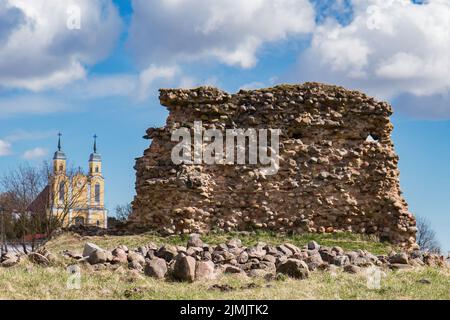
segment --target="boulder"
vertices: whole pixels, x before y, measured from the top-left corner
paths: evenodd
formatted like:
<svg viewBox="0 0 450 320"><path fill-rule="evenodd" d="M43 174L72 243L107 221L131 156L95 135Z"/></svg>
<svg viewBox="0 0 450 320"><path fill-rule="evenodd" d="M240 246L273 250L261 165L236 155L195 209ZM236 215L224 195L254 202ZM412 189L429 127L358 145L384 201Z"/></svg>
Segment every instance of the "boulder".
<svg viewBox="0 0 450 320"><path fill-rule="evenodd" d="M112 257L113 255L112 262L113 263L124 263L128 262L128 258L127 253L123 249L118 247L112 251Z"/></svg>
<svg viewBox="0 0 450 320"><path fill-rule="evenodd" d="M268 280L274 277L274 272L270 270L266 269L252 269L246 274L250 277L257 278L264 278Z"/></svg>
<svg viewBox="0 0 450 320"><path fill-rule="evenodd" d="M336 256L331 263L337 266L344 266L350 264L350 260L348 256L346 255L339 255L341 256Z"/></svg>
<svg viewBox="0 0 450 320"><path fill-rule="evenodd" d="M347 265L344 267L344 271L348 273L355 274L360 272L361 271L361 267L359 267L355 265Z"/></svg>
<svg viewBox="0 0 450 320"><path fill-rule="evenodd" d="M145 258L140 253L131 251L130 253L129 251L127 258L129 262L134 262L138 263L143 266L145 263Z"/></svg>
<svg viewBox="0 0 450 320"><path fill-rule="evenodd" d="M408 256L406 253L402 252L403 253L398 253L393 255L388 258L388 261L392 264L408 264Z"/></svg>
<svg viewBox="0 0 450 320"><path fill-rule="evenodd" d="M155 257L154 259L148 260L147 261L145 265L144 271L145 275L158 279L163 279L165 276L168 270L166 262L164 259Z"/></svg>
<svg viewBox="0 0 450 320"><path fill-rule="evenodd" d="M242 273L243 271L240 267L228 264L229 265L225 265L224 273L231 274L233 274Z"/></svg>
<svg viewBox="0 0 450 320"><path fill-rule="evenodd" d="M402 263L391 263L390 265L389 263L389 268L393 269L394 270L402 270L411 269L412 267L411 265Z"/></svg>
<svg viewBox="0 0 450 320"><path fill-rule="evenodd" d="M263 246L259 245L256 245L256 246L248 248L247 251L249 257L252 258L262 259L266 254L266 250L263 249Z"/></svg>
<svg viewBox="0 0 450 320"><path fill-rule="evenodd" d="M320 245L315 241L310 241L307 245L308 250L318 250L320 249Z"/></svg>
<svg viewBox="0 0 450 320"><path fill-rule="evenodd" d="M228 248L232 249L236 248L240 248L242 247L242 243L240 239L236 238L234 238L230 240L225 244L229 247Z"/></svg>
<svg viewBox="0 0 450 320"><path fill-rule="evenodd" d="M147 256L147 254L149 250L146 246L140 246L137 250L137 252L141 254L143 257Z"/></svg>
<svg viewBox="0 0 450 320"><path fill-rule="evenodd" d="M241 264L242 264L246 263L249 259L248 253L245 251L243 251L237 258L237 262Z"/></svg>
<svg viewBox="0 0 450 320"><path fill-rule="evenodd" d="M103 249L96 245L97 244L87 242L89 243L87 243L85 244L83 252L83 257L87 257L91 256L91 255L94 251L98 250L102 251Z"/></svg>
<svg viewBox="0 0 450 320"><path fill-rule="evenodd" d="M289 249L289 250L293 252L293 254L300 252L301 250L300 248L290 243L285 243L284 246Z"/></svg>
<svg viewBox="0 0 450 320"><path fill-rule="evenodd" d="M50 263L49 259L43 255L39 253L36 252L32 252L28 254L28 256L29 260L36 264L43 266L48 266Z"/></svg>
<svg viewBox="0 0 450 320"><path fill-rule="evenodd" d="M198 261L196 262L195 273L195 280L214 280L215 278L215 273L214 271L215 267L213 262L211 261Z"/></svg>
<svg viewBox="0 0 450 320"><path fill-rule="evenodd" d="M192 282L195 280L195 276L196 262L194 258L190 256L186 256L179 254L181 255L177 255L174 266L173 273L174 278L181 281L185 281Z"/></svg>
<svg viewBox="0 0 450 320"><path fill-rule="evenodd" d="M106 262L108 257L106 251L101 249L99 249L94 251L89 255L89 256L87 260L89 263L93 265L105 263Z"/></svg>
<svg viewBox="0 0 450 320"><path fill-rule="evenodd" d="M136 260L131 260L128 264L128 268L132 270L137 270L135 271L141 272L143 269L143 265L139 262Z"/></svg>
<svg viewBox="0 0 450 320"><path fill-rule="evenodd" d="M4 267L11 267L18 263L19 262L19 258L16 254L9 252L4 254L3 255L0 260L1 262L1 266Z"/></svg>
<svg viewBox="0 0 450 320"><path fill-rule="evenodd" d="M305 261L308 266L308 269L311 271L315 270L317 267L323 263L323 261L320 254L318 253L315 254L310 256L305 260Z"/></svg>
<svg viewBox="0 0 450 320"><path fill-rule="evenodd" d="M277 260L275 256L271 255L266 255L265 257L264 255L263 261L265 261L270 262L275 264Z"/></svg>
<svg viewBox="0 0 450 320"><path fill-rule="evenodd" d="M157 257L162 258L167 262L169 262L175 258L175 257L178 253L177 248L171 245L165 245L161 247L155 254Z"/></svg>
<svg viewBox="0 0 450 320"><path fill-rule="evenodd" d="M308 278L309 274L308 266L307 265L304 261L296 259L288 259L285 261L281 262L278 266L276 270L279 273L281 273L293 278L302 279Z"/></svg>
<svg viewBox="0 0 450 320"><path fill-rule="evenodd" d="M278 251L280 251L282 255L289 257L293 255L294 252L289 249L284 245L281 245L277 246Z"/></svg>
<svg viewBox="0 0 450 320"><path fill-rule="evenodd" d="M189 238L187 244L187 248L192 247L203 247L203 242L200 238L200 235L195 233L191 234L190 233Z"/></svg>
<svg viewBox="0 0 450 320"><path fill-rule="evenodd" d="M8 253L4 253L0 258L0 262L3 262L7 260L13 261L17 262L18 261L18 257L17 254L10 252L6 252Z"/></svg>
<svg viewBox="0 0 450 320"><path fill-rule="evenodd" d="M330 263L333 263L337 255L335 251L328 251L320 250L319 253L323 261Z"/></svg>

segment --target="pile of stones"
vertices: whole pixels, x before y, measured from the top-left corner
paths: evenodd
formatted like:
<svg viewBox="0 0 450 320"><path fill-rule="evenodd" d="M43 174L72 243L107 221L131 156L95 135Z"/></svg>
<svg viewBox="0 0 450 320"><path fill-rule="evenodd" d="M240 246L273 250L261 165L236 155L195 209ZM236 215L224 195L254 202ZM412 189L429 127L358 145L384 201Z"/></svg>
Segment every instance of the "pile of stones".
<svg viewBox="0 0 450 320"><path fill-rule="evenodd" d="M11 267L19 263L22 259L26 258L33 263L38 265L45 266L49 266L56 262L57 258L54 254L49 251L43 246L34 252L30 252L26 254L18 251L8 252L4 253L0 258L0 267Z"/></svg>
<svg viewBox="0 0 450 320"><path fill-rule="evenodd" d="M308 277L310 273L316 270L321 270L333 272L339 269L349 273L359 273L364 268L375 266L387 269L407 269L423 265L436 266L445 266L444 258L437 255L418 251L397 253L393 252L387 256L381 255L377 256L363 250L346 251L339 247L330 247L322 246L313 240L303 247L287 243L274 246L260 242L250 247L243 246L240 240L236 238L230 240L226 243L213 246L204 243L198 234L191 234L186 246L163 245L159 246L153 243L145 245L133 250L128 248L124 245L120 245L111 251L105 250L92 243L86 243L82 254L67 251L63 254L82 263L92 265L95 270L115 269L122 265L126 265L132 269L158 279L168 279L191 282L198 280L211 280L222 274L233 274L254 277L262 277L269 280L276 278L277 274L283 274L293 278L304 279Z"/></svg>

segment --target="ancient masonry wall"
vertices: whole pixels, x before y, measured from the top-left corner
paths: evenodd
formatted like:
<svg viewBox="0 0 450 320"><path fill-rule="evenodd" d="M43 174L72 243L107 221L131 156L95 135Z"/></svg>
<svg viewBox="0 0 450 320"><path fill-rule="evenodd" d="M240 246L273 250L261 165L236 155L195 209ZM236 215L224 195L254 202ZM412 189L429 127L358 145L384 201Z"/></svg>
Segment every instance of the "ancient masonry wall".
<svg viewBox="0 0 450 320"><path fill-rule="evenodd" d="M167 107L170 113L165 127L148 129L145 138L152 139L151 145L136 162L136 196L133 202L132 224L156 230L164 234L205 233L213 229L232 230L247 230L264 229L287 232L334 232L349 231L365 234L374 234L393 243L407 246L415 242L415 220L401 194L399 183L398 159L390 135L393 128L389 118L392 113L391 106L385 102L380 102L359 92L317 83L306 83L302 85L286 85L257 90L242 90L235 95L210 87L202 87L190 90L168 89L160 90L161 104ZM178 143L171 141L172 130L181 127L193 128L193 121L202 120L203 127L223 129L238 128L281 128L279 172L268 176L260 173L260 165L175 165L171 159L171 150Z"/></svg>

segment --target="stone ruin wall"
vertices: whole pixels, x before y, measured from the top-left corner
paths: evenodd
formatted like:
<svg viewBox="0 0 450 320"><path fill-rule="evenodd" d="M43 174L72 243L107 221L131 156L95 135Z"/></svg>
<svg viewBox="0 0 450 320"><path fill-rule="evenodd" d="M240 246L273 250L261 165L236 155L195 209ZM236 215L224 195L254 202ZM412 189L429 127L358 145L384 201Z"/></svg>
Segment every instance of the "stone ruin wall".
<svg viewBox="0 0 450 320"><path fill-rule="evenodd" d="M170 111L165 127L148 129L145 138L152 139L151 145L136 162L136 192L131 220L134 225L155 230L164 234L206 233L213 229L232 230L248 230L263 229L284 232L334 232L349 231L357 233L378 235L380 239L404 246L415 243L415 220L401 194L399 183L398 159L390 135L393 128L389 118L392 113L391 106L385 102L380 102L359 92L317 83L306 83L302 85L285 85L259 90L242 90L235 95L210 87L202 87L190 90L178 89L160 89L160 102ZM228 129L233 128L281 128L279 172L275 175L265 176L260 173L258 165L174 165L171 159L172 148L179 142L171 142L171 132L178 127L193 127L193 121L202 120L204 128Z"/></svg>

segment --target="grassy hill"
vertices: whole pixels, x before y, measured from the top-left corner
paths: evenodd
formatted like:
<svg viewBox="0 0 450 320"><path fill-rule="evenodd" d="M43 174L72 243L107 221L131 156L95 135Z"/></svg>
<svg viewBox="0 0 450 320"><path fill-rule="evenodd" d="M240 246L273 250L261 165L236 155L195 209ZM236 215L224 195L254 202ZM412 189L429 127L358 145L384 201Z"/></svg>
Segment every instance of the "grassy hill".
<svg viewBox="0 0 450 320"><path fill-rule="evenodd" d="M65 249L81 251L85 242L93 242L106 249L111 249L120 244L124 244L132 248L151 242L159 244L168 243L185 245L186 237L175 236L169 237L159 237L149 232L141 235L121 236L82 237L76 234L65 234L49 242L46 247L60 258L55 264L46 268L35 265L26 260L11 268L0 268L0 299L450 299L450 270L425 267L410 270L394 271L388 270L382 278L380 289L368 289L365 274L352 275L339 271L336 274L324 271L314 271L307 280L295 280L284 277L279 277L273 281L229 275L225 275L213 281L204 281L191 284L152 279L122 266L115 270L93 271L89 265L83 265L81 272L81 288L77 290L67 289L68 272L65 267L70 260L64 260L60 254ZM314 239L322 245L331 246L338 245L345 249L360 249L367 250L375 254L385 254L394 249L388 244L378 242L374 239L351 234L285 236L268 233L258 233L250 235L238 234L244 245L250 245L260 241L271 243L289 242L301 246ZM211 245L221 243L237 235L232 233L203 236L203 240Z"/></svg>

